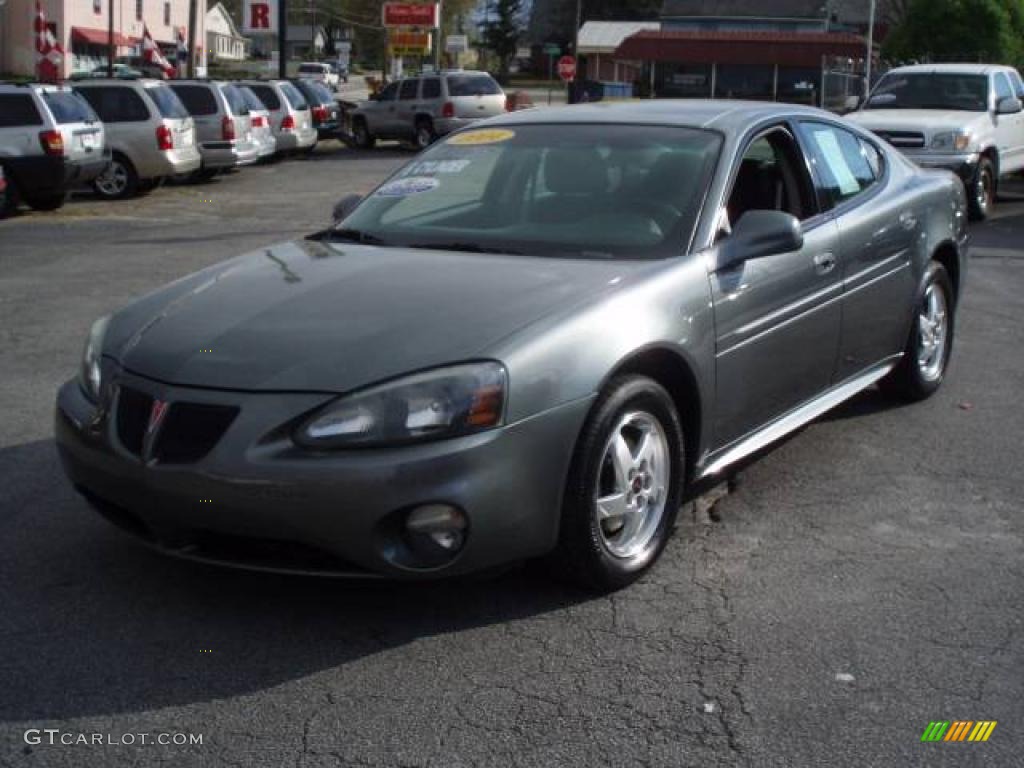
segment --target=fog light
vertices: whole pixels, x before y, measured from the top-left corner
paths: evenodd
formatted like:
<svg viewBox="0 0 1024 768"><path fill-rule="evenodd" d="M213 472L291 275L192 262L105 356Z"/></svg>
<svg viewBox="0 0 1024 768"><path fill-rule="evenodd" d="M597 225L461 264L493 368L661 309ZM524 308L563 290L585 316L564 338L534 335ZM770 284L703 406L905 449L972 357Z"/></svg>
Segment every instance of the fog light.
<svg viewBox="0 0 1024 768"><path fill-rule="evenodd" d="M431 504L415 508L407 515L406 524L409 546L427 565L440 565L452 559L464 546L468 524L465 513L453 506L445 504Z"/></svg>

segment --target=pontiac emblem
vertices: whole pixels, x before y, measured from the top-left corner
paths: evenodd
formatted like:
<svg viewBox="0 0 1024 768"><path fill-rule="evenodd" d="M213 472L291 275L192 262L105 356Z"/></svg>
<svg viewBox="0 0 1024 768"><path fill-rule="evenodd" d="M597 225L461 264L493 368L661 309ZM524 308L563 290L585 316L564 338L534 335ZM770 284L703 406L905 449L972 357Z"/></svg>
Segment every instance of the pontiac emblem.
<svg viewBox="0 0 1024 768"><path fill-rule="evenodd" d="M152 436L158 430L165 416L168 409L168 402L155 399L152 404L146 429L146 436Z"/></svg>

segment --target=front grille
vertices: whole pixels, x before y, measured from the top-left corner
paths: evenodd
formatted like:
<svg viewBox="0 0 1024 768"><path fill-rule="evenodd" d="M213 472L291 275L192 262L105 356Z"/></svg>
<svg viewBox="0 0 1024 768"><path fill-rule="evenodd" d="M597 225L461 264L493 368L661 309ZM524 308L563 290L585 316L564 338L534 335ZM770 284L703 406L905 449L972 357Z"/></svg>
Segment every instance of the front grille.
<svg viewBox="0 0 1024 768"><path fill-rule="evenodd" d="M892 144L893 146L901 148L923 148L925 145L925 139L923 133L908 131L875 131L876 135Z"/></svg>
<svg viewBox="0 0 1024 768"><path fill-rule="evenodd" d="M163 463L185 464L199 461L212 450L238 415L239 409L233 406L179 402L171 402L151 448L151 458ZM118 438L126 450L136 456L142 457L154 398L146 393L124 386L119 393L116 417Z"/></svg>
<svg viewBox="0 0 1024 768"><path fill-rule="evenodd" d="M152 397L140 391L128 388L122 388L118 396L117 419L117 434L124 448L136 456L141 456L143 450L146 430L153 401Z"/></svg>
<svg viewBox="0 0 1024 768"><path fill-rule="evenodd" d="M154 458L163 463L192 463L200 460L211 451L235 419L239 411L238 407L188 403L172 403L158 436L153 452Z"/></svg>

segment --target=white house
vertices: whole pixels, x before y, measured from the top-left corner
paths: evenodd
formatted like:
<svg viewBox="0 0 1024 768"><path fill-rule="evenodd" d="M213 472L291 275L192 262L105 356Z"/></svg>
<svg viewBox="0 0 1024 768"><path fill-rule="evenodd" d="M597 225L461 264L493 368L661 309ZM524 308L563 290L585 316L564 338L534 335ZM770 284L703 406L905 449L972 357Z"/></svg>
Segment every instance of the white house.
<svg viewBox="0 0 1024 768"><path fill-rule="evenodd" d="M207 50L210 61L240 61L249 57L249 40L240 34L230 14L222 3L218 2L207 11L205 22L207 39Z"/></svg>

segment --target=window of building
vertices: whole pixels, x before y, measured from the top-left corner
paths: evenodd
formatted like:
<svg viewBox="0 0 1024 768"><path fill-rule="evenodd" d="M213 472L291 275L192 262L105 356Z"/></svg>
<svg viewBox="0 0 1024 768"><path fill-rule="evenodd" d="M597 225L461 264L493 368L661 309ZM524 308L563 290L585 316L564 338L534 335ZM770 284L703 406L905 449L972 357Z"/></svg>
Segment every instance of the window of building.
<svg viewBox="0 0 1024 768"><path fill-rule="evenodd" d="M95 14L102 14L102 0L93 0L93 10Z"/></svg>
<svg viewBox="0 0 1024 768"><path fill-rule="evenodd" d="M774 72L771 66L720 64L716 70L714 97L725 99L744 99L772 101L774 96L773 91L773 82Z"/></svg>
<svg viewBox="0 0 1024 768"><path fill-rule="evenodd" d="M656 87L657 96L669 98L711 98L711 91L712 69L711 65L695 64L667 64L663 65L659 63L656 71L658 80Z"/></svg>
<svg viewBox="0 0 1024 768"><path fill-rule="evenodd" d="M164 23L167 27L171 25L171 2L165 2L163 8Z"/></svg>

